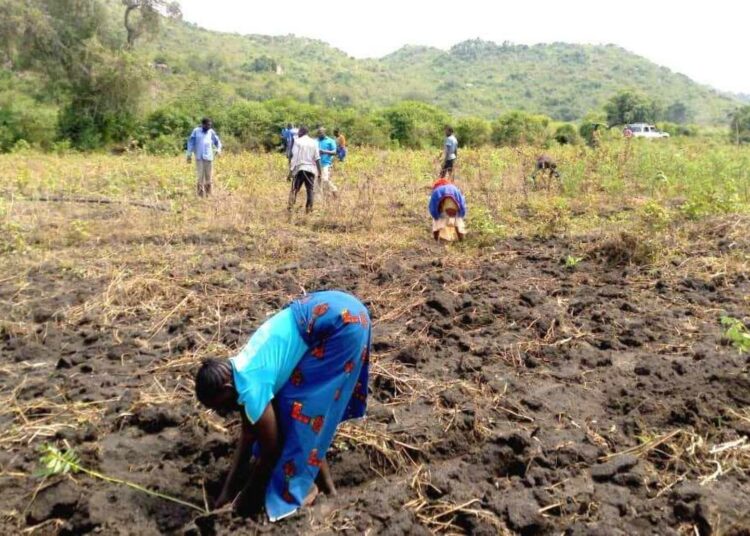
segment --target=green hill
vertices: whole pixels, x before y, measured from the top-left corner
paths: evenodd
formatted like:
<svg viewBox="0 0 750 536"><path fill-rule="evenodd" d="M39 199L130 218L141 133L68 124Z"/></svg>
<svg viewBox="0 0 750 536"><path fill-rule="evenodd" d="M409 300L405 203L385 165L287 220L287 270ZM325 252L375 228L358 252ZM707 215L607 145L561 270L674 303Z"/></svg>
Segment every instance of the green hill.
<svg viewBox="0 0 750 536"><path fill-rule="evenodd" d="M528 114L543 114L559 121L577 121L591 112L601 112L605 103L622 90L635 90L643 95L627 94L630 104L637 103L642 119L725 126L729 112L737 108L744 96L721 93L613 45L600 46L557 43L528 46L469 39L447 50L408 45L380 59L357 59L321 41L293 36L238 35L210 31L178 19L141 15L144 32L135 39L132 24L128 39L123 21L125 8L121 0L0 0L0 128L0 151L12 150L18 142L44 147L68 143L78 148L91 149L134 140L158 150L174 150L196 119L207 112L243 147L274 147L281 123L290 120L341 125L364 144L414 146L439 142L441 126L453 118L468 118L457 124L466 142L504 144L503 122L529 122ZM553 129L545 118L536 117L548 139ZM511 118L492 125L481 119L494 120L513 111ZM165 6L165 0L142 0L142 5Z"/></svg>
<svg viewBox="0 0 750 536"><path fill-rule="evenodd" d="M445 51L428 47L407 46L381 59L355 59L323 42L292 36L237 35L212 32L184 22L169 21L156 39L138 44L138 50L145 60L157 66L155 99L178 96L197 78L210 77L219 83L226 94L252 100L286 96L316 104L367 107L387 105L404 99L417 100L437 105L458 116L474 115L492 118L503 112L514 109L546 114L558 120L574 120L599 107L618 90L628 88L636 89L655 99L666 108L678 101L687 106L689 122L725 124L727 113L737 105L737 98L700 84L614 45L599 46L556 43L530 46L474 40L462 42Z"/></svg>

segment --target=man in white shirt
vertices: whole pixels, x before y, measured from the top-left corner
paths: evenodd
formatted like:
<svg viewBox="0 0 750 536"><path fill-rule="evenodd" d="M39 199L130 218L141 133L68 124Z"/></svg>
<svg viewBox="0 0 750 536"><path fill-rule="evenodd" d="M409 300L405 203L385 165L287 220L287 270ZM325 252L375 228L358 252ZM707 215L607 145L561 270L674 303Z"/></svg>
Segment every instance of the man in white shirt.
<svg viewBox="0 0 750 536"><path fill-rule="evenodd" d="M445 132L446 137L444 143L444 148L443 163L440 175L440 178L448 177L453 178L454 165L457 158L458 141L454 134L453 128L446 125Z"/></svg>
<svg viewBox="0 0 750 536"><path fill-rule="evenodd" d="M290 176L292 184L288 202L288 210L291 212L296 202L296 196L304 183L306 191L306 213L310 213L313 208L315 179L321 174L320 152L318 142L308 136L308 129L300 126L297 138L294 142L290 164Z"/></svg>

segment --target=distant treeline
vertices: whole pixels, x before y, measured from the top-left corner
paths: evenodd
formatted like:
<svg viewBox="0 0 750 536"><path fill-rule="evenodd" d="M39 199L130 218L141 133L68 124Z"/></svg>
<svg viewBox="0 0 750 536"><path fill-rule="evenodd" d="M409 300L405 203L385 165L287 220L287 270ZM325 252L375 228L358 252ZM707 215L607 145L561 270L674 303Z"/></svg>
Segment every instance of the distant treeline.
<svg viewBox="0 0 750 536"><path fill-rule="evenodd" d="M610 128L633 122L673 121L659 125L672 135L695 135L698 128L685 125L691 113L680 100L665 108L646 95L628 89L613 95L602 109L593 111L577 124L556 122L548 116L522 111L499 113L494 120L469 116L453 117L441 107L410 99L385 107L342 106L301 100L293 97L263 99L261 95L230 95L218 90L213 71L196 79L166 102L154 88L158 85L153 66L144 64L142 56L136 53L136 44L145 37L158 35L162 21L181 17L176 2L159 0L0 0L0 153L33 146L42 150L79 149L138 148L151 153L169 154L181 151L186 137L203 115L211 117L228 150L272 150L280 144L279 130L287 123L343 129L352 144L388 148L421 148L439 146L445 124L454 126L461 146L574 144L589 141L597 127ZM732 141L750 141L750 105L737 109L730 119ZM273 62L262 58L251 65L253 70L273 71Z"/></svg>
<svg viewBox="0 0 750 536"><path fill-rule="evenodd" d="M384 148L425 148L441 146L444 125L452 125L462 147L531 145L545 147L555 144L573 144L590 143L595 127L602 133L630 122L653 122L654 116L634 110L623 113L615 104L622 101L619 94L610 103L607 110L592 113L577 124L556 122L547 116L518 111L508 112L491 121L478 117L452 117L440 108L420 102L406 101L390 107L374 110L336 109L289 100L245 101L197 104L201 98L164 106L140 118L135 115L110 115L108 121L98 123L70 106L57 114L35 107L23 100L6 103L0 112L0 151L6 152L31 146L44 150L74 149L91 150L114 148L143 150L152 154L176 154L183 150L186 137L203 116L210 116L228 151L253 150L271 151L281 146L280 131L288 122L311 127L322 126L341 129L353 145L363 145ZM750 141L750 106L738 111L732 125L732 141L739 133L741 141ZM699 127L657 121L658 127L674 136L693 136L700 132Z"/></svg>

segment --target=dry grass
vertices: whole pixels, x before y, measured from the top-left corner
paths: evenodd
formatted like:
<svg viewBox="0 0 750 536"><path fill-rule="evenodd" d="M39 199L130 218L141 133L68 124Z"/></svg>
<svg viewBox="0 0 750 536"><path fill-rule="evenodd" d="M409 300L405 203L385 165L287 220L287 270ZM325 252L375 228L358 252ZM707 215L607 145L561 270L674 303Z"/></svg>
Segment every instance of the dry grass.
<svg viewBox="0 0 750 536"><path fill-rule="evenodd" d="M218 162L217 194L209 200L194 199L191 170L168 158L89 156L0 156L0 175L8 177L0 204L0 336L43 346L53 332L75 332L84 327L154 356L138 363L137 394L120 418L153 406L193 404L191 374L202 358L231 355L267 312L327 278L327 259L335 258L368 275L388 274L394 264L419 257L439 257L446 268L471 269L480 254L499 264L512 262L520 252L493 248L498 239L510 235L597 236L590 258L600 254L617 264L643 264L658 269L680 259L663 278L701 277L727 287L733 275L750 270L747 254L747 216L735 214L694 221L669 208L671 198L691 194L687 186L662 187L642 178L654 176L648 166L662 166L669 154L656 153L637 161L644 169L613 179L613 169L634 156L618 145L601 154L577 149L558 149L560 165L568 168L564 190L530 191L525 180L536 150L464 151L458 180L470 203L470 237L467 243L445 247L431 245L425 207L433 172L424 152L355 152L334 177L342 192L340 201L322 200L313 216L287 215L284 159L277 155L229 155ZM35 397L22 396L34 376L50 375L59 357L53 347L40 361L0 362L0 448L25 453L40 443L89 423L98 427L117 397L82 403L62 390ZM475 516L504 534L504 524L474 501L457 504L430 498L430 473L421 463L432 445L410 430L394 431L382 423L368 422L343 425L337 441L366 452L375 471L408 479L412 498L406 505L430 531L461 532L458 517ZM374 357L371 368L372 380L387 383L393 393L381 406L402 413L415 403L434 407L433 424L444 436L454 431L462 408L448 407L441 395L451 391L472 402L476 418L465 438L478 442L490 435L493 421L534 422L524 409L482 383L456 379L438 380L393 360L389 354ZM738 438L713 445L697 431L681 429L657 434L631 451L660 469L659 493L664 493L687 472L704 483L750 469L750 449ZM403 286L398 280L375 286L369 277L358 277L354 291L368 300L377 327L390 326L392 339L404 344L410 313L423 304L430 274L421 274ZM585 336L577 331L560 340L554 324L546 337L531 336L505 349L500 357L521 370L523 354ZM41 195L98 196L170 207L168 213L135 206L31 201ZM182 341L170 332L171 324L188 320L194 325L192 345L175 349ZM264 288L234 279L236 271L252 275L253 281L284 279L284 285ZM445 284L445 291L459 296L476 283L473 279ZM701 247L702 241L720 237L728 242L724 254ZM665 209L663 219L641 210L645 198ZM125 352L112 362L130 374L134 356ZM201 414L214 430L228 430L213 415ZM750 420L747 410L736 409L733 418ZM415 344L428 340L423 333L410 336ZM604 439L587 429L592 443ZM46 310L45 323L33 318ZM23 525L17 511L12 519Z"/></svg>

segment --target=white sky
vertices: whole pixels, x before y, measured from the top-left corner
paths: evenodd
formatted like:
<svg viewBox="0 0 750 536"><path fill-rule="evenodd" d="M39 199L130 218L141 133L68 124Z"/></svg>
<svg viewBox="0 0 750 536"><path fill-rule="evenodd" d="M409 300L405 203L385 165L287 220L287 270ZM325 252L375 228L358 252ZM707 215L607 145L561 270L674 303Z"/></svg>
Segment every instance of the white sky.
<svg viewBox="0 0 750 536"><path fill-rule="evenodd" d="M411 0L348 1L328 2L293 0L180 0L185 19L208 29L246 34L284 35L292 34L320 39L356 57L379 57L394 51L405 44L428 45L446 49L458 42L476 37L501 43L506 40L519 44L561 41L572 43L614 43L703 83L721 90L750 93L750 71L747 60L750 45L747 40L750 3L746 0L682 0L515 0L509 3L498 0L432 0L424 3Z"/></svg>

